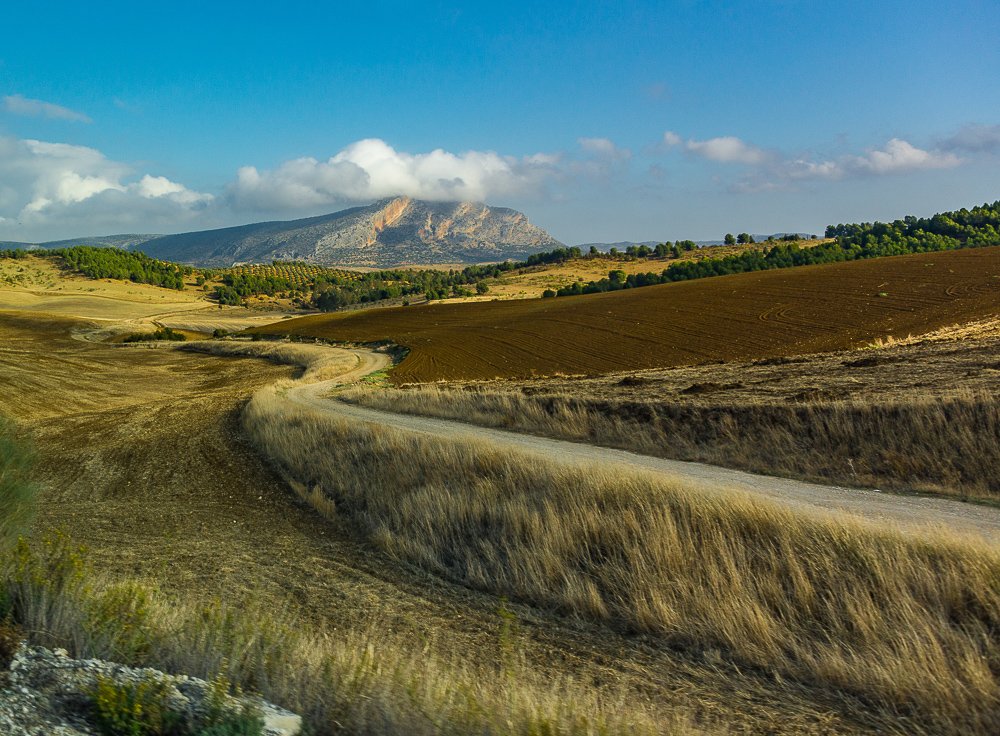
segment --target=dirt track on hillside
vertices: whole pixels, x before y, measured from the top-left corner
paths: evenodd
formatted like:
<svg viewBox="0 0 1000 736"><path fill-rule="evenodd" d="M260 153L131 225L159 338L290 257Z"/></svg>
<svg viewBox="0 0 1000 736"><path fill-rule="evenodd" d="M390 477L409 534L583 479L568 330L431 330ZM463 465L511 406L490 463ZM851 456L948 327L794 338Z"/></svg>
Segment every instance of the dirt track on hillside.
<svg viewBox="0 0 1000 736"><path fill-rule="evenodd" d="M327 398L325 394L342 381L298 385L286 393L288 399L303 406L349 420L366 422L450 440L474 439L487 442L497 448L531 452L558 462L622 466L623 470L649 471L700 485L711 494L723 489L749 493L806 512L820 515L845 512L876 522L886 522L911 531L946 529L963 534L974 534L992 542L1000 542L1000 509L941 498L890 494L874 490L822 485L795 480L755 474L705 464L665 459L614 449L482 427L451 420L386 412Z"/></svg>

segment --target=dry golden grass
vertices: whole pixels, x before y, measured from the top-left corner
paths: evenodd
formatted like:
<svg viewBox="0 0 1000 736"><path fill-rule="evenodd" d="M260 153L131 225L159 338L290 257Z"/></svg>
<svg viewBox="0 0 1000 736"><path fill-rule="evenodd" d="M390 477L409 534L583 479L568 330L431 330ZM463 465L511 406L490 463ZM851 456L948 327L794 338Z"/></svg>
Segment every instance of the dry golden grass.
<svg viewBox="0 0 1000 736"><path fill-rule="evenodd" d="M19 259L0 259L0 310L40 313L66 318L78 318L101 321L101 328L94 331L95 339L137 330L140 325L158 324L191 333L211 333L216 329L235 331L273 323L289 315L287 311L263 311L218 305L208 301L206 291L189 282L183 291L113 279L92 279L61 268L51 259L31 256Z"/></svg>
<svg viewBox="0 0 1000 736"><path fill-rule="evenodd" d="M566 467L529 454L499 453L482 444L441 441L370 426L356 426L288 404L277 390L260 391L244 412L245 427L259 448L306 488L321 489L324 510L352 520L382 550L465 584L656 637L661 642L856 697L867 717L909 733L994 733L1000 720L997 628L1000 623L1000 555L993 548L945 537L919 539L853 522L812 520L750 498L723 492L710 494L610 467Z"/></svg>
<svg viewBox="0 0 1000 736"><path fill-rule="evenodd" d="M118 651L135 661L206 675L229 666L232 678L306 714L319 733L580 733L683 732L701 727L745 733L822 733L974 731L989 723L988 686L960 656L982 629L971 608L996 611L990 561L972 575L949 547L927 550L925 578L910 575L918 557L909 547L873 546L866 554L885 557L845 606L864 609L864 597L912 586L898 605L928 604L908 617L889 604L885 625L926 625L941 616L940 585L952 585L954 605L930 639L917 627L910 658L898 657L872 667L873 694L858 698L864 682L844 663L849 647L858 660L905 648L901 633L874 651L867 641L881 631L875 626L831 645L841 629L810 631L840 604L818 576L830 573L838 585L836 561L825 557L811 578L812 545L828 542L823 536L783 537L780 529L735 529L713 516L722 500L699 511L649 495L646 506L631 507L634 492L648 493L639 481L622 480L622 493L590 497L584 482L580 505L548 485L553 473L542 466L520 494L507 492L505 482L522 485L522 469L503 479L490 459L460 458L462 483L452 483L440 461L455 449L421 459L422 445L382 443L381 456L365 444L326 444L337 436L320 433L298 449L337 472L350 493L300 485L335 517L329 524L290 498L285 487L244 444L236 419L245 396L289 372L271 366L166 350L128 350L68 340L71 324L2 317L0 402L38 436L43 499L38 528L65 527L92 546L95 562L115 579L88 585L93 595L60 607L44 588L31 593L31 628L81 651ZM525 629L522 640L498 627L497 601L387 558L354 536L364 535L398 557L419 558L440 576L482 575L484 589L494 586L490 568L510 553L518 576L539 550L537 526L504 526L538 488L535 519L554 520L553 549L579 565L571 577L518 595L544 604L589 581L607 612L578 613L558 602L536 607L511 602ZM628 624L634 599L615 599L616 590L641 595L614 554L655 538L667 508L733 536L729 553L687 539L677 555L694 555L661 581L668 595L634 607L644 618ZM791 654L773 667L735 666L745 652L769 656L773 637L730 650L724 636L746 635L746 621L720 634L705 608L707 597L745 590L757 594L767 636L792 631ZM699 561L714 555L721 562L704 573L708 584L724 565L758 561L760 591L745 577L680 609L675 629L655 630L661 605L701 584ZM801 568L815 591L816 617L792 599L769 611L784 577ZM927 690L913 695L913 677L885 684L933 648ZM629 522L601 537L600 518L572 516L593 501L612 518L624 513ZM795 659L811 644L843 666L826 675ZM648 556L620 557L644 574L660 575L656 544ZM311 431L308 417L296 416L284 439L296 443ZM849 562L869 559L848 538L835 550ZM450 528L461 541L478 534L477 558L452 542ZM451 496L411 486L422 472ZM957 671L951 694L941 694L942 666ZM167 595L128 582L132 577L159 581ZM988 665L996 663L989 634L980 641ZM60 577L44 563L38 580L53 585ZM880 581L903 557L900 580ZM967 702L965 711L944 724L959 697ZM227 606L202 605L204 594L221 596ZM449 505L440 514L422 498ZM793 577L787 590L802 591L804 583ZM651 626L646 636L628 635L641 626ZM343 453L354 453L365 475ZM703 526L679 526L701 534Z"/></svg>
<svg viewBox="0 0 1000 736"><path fill-rule="evenodd" d="M2 324L0 404L17 412L21 424L0 423L0 621L10 613L38 644L68 647L77 656L96 656L200 676L226 672L233 681L305 714L312 733L425 734L664 733L676 722L678 734L714 731L686 726L689 711L636 700L634 692L608 685L599 688L570 668L553 670L525 657L521 636L484 633L502 627L495 603L480 622L484 643L470 662L468 641L457 647L447 627L407 625L406 618L418 599L390 602L393 586L388 570L380 570L379 608L356 609L374 592L354 590L365 571L350 568L338 578L334 565L347 566L345 544L331 553L328 540L337 530L294 502L283 485L250 454L232 451L241 444L227 418L242 401L219 401L235 381L270 383L288 371L167 350L128 350L77 342L64 336L71 324L4 318ZM5 542L22 530L24 497L39 490L39 527L61 526L95 547L82 557L64 540L43 537L11 554ZM31 474L21 440L29 433L37 436L39 466ZM484 614L472 607L462 611L472 621ZM312 608L324 608L327 618L308 614ZM23 392L23 402L6 401Z"/></svg>
<svg viewBox="0 0 1000 736"><path fill-rule="evenodd" d="M605 445L661 457L697 461L774 475L783 475L856 486L860 485L899 490L929 492L1000 501L1000 404L988 390L960 390L949 396L917 395L886 401L858 398L828 401L768 402L760 400L688 402L650 398L624 401L591 400L571 392L571 386L541 395L494 389L485 384L470 392L437 386L419 386L401 390L352 389L341 398L385 410L450 418L495 427Z"/></svg>
<svg viewBox="0 0 1000 736"><path fill-rule="evenodd" d="M239 411L254 390L292 376L291 371L257 360L220 358L165 349L126 349L71 339L77 322L3 314L0 318L0 406L16 418L16 436L33 435L39 453L33 476L40 492L33 532L37 538L66 529L100 573L82 575L80 597L60 594L61 555L31 578L44 586L26 594L25 626L41 642L194 674L229 668L233 680L305 713L316 733L588 733L669 732L674 721L696 723L690 730L774 731L787 734L858 731L852 719L805 687L790 691L767 680L647 648L595 626L590 630L521 604L506 604L517 619L508 619L495 596L478 594L385 557L363 541L350 523L328 522L298 500L246 442L239 426Z"/></svg>
<svg viewBox="0 0 1000 736"><path fill-rule="evenodd" d="M206 309L210 307L201 292L179 291L126 281L106 279L91 279L64 271L49 259L30 256L22 259L0 259L0 309L44 312L53 314L107 320L143 319L162 314Z"/></svg>
<svg viewBox="0 0 1000 736"><path fill-rule="evenodd" d="M528 667L520 657L516 633L510 631L496 643L501 655L492 663L442 657L431 640L419 647L392 633L391 622L371 621L367 627L323 632L289 612L252 600L223 603L194 594L179 600L145 584L109 580L92 570L64 538L55 537L33 545L21 544L11 555L0 560L0 587L5 610L39 645L67 647L75 657L96 657L210 679L222 673L232 682L302 714L310 734L320 736L343 733L400 736L442 734L562 734L588 736L617 733L691 735L723 732L696 726L686 713L656 717L620 693L605 692Z"/></svg>

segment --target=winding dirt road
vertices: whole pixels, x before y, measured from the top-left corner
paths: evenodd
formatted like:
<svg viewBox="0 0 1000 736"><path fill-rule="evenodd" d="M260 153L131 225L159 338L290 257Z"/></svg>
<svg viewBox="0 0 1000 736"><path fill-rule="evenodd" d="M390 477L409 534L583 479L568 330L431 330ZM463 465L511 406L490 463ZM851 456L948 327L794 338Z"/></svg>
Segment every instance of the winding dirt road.
<svg viewBox="0 0 1000 736"><path fill-rule="evenodd" d="M557 462L615 464L636 470L649 471L717 490L721 488L750 493L801 511L821 515L845 512L873 521L895 525L910 531L948 531L974 535L992 543L1000 543L1000 509L943 498L884 493L877 490L830 486L757 474L699 463L664 459L620 450L477 426L458 421L382 411L340 401L328 396L332 389L355 381L388 365L388 356L359 349L350 349L358 365L335 379L314 383L299 384L287 391L286 397L294 403L334 416L452 440L469 439L488 442L497 447L537 453Z"/></svg>

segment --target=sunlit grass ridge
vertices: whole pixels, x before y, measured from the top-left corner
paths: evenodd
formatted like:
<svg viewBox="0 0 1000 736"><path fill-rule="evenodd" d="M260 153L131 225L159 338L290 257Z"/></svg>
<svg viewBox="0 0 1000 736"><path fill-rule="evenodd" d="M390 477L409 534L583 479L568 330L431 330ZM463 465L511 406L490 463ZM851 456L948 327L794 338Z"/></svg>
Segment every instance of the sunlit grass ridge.
<svg viewBox="0 0 1000 736"><path fill-rule="evenodd" d="M889 719L910 718L916 731L988 734L995 723L1000 687L996 672L1000 652L994 632L1000 623L1000 555L986 545L947 538L917 538L844 520L816 521L734 493L713 493L607 467L563 466L534 455L499 451L475 442L446 442L375 427L353 425L287 404L276 391L260 392L245 411L245 426L258 447L307 488L322 511L347 515L383 550L459 582L660 638L665 644L719 655L736 662L854 694Z"/></svg>

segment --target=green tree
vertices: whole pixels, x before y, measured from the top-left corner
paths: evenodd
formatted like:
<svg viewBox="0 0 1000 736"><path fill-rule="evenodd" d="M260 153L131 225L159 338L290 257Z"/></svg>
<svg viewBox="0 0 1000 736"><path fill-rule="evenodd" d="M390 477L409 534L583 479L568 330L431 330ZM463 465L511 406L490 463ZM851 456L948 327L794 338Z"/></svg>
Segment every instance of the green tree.
<svg viewBox="0 0 1000 736"><path fill-rule="evenodd" d="M724 245L736 245L736 240L732 233L727 233L724 238Z"/></svg>

